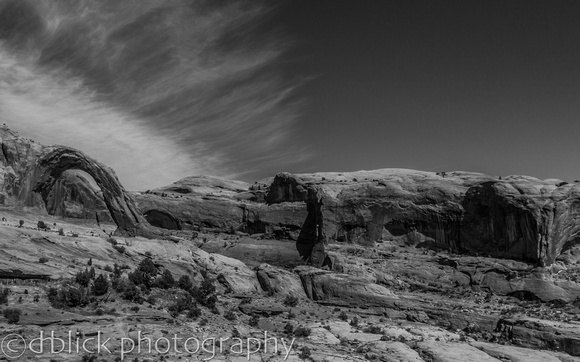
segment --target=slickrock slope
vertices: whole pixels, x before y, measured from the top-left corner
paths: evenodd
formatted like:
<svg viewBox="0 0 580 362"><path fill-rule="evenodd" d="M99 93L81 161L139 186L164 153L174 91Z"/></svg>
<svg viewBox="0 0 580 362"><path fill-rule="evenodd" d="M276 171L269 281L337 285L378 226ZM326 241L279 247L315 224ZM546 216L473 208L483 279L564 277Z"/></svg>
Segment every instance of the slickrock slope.
<svg viewBox="0 0 580 362"><path fill-rule="evenodd" d="M76 169L86 172L93 177L103 193L103 198L112 218L118 226L118 233L129 235L154 235L153 230L136 208L133 201L120 183L113 170L77 150L62 146L42 146L21 137L3 125L0 129L0 139L2 152L0 156L0 203L8 206L25 207L33 207L41 210L45 209L51 193L64 172L71 169Z"/></svg>

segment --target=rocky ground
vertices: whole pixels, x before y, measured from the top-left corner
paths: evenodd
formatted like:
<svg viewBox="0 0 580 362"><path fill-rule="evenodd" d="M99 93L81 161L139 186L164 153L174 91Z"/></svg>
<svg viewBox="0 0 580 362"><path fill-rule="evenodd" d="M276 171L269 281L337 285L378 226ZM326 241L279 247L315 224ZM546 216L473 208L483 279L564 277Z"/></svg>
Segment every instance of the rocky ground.
<svg viewBox="0 0 580 362"><path fill-rule="evenodd" d="M579 271L572 251L566 255L568 259L549 268L541 268L525 263L479 256L467 256L394 242L383 242L370 247L336 243L327 248L333 264L320 269L308 266L299 258L294 241L266 240L259 235L174 231L164 239L127 238L109 237L116 225L105 224L6 211L0 214L7 219L0 226L0 270L50 275L50 280L5 280L5 287L11 291L2 311L15 308L21 311L19 321L12 323L5 317L0 317L3 356L5 360L72 361L89 360L172 361L202 360L243 361L311 360L316 361L576 361L580 352L580 324L575 282ZM48 299L49 289L75 285L76 273L92 267L110 280L114 279L113 264L123 267L122 279L145 259L152 260L159 274L168 269L176 280L183 275L191 276L194 285L199 286L206 280L214 281L217 299L214 307L199 306L199 315L172 312L172 307L183 294L183 289L154 287L139 301L130 301L111 287L105 295L93 296L84 307L54 306ZM50 354L50 342L45 340L43 354L28 350L12 359L23 348L22 340L7 346L8 336L22 336L27 344L42 332L66 339L69 331L92 352L98 344L93 339L100 335L111 339L106 349L94 355L82 350ZM196 351L190 343L189 354L175 338L206 340L206 346ZM141 352L129 347L142 337L158 343L149 354L144 341ZM37 223L40 217L51 230L38 230ZM278 342L264 343L264 333ZM207 338L224 339L215 344Z"/></svg>

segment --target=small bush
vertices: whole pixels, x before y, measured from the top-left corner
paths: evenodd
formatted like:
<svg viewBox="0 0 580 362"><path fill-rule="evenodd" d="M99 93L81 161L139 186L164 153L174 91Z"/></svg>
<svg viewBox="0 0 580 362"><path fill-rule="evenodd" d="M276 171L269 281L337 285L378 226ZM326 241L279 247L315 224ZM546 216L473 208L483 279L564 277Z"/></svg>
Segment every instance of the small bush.
<svg viewBox="0 0 580 362"><path fill-rule="evenodd" d="M111 243L114 246L118 244L118 241L115 239L111 237L109 237L108 239L107 237L107 242Z"/></svg>
<svg viewBox="0 0 580 362"><path fill-rule="evenodd" d="M118 252L122 254L124 254L126 250L126 248L124 246L120 245L113 244L113 248Z"/></svg>
<svg viewBox="0 0 580 362"><path fill-rule="evenodd" d="M304 346L304 348L303 346L300 355L299 353L299 358L304 359L302 360L309 359L311 356L311 351L309 347L308 346Z"/></svg>
<svg viewBox="0 0 580 362"><path fill-rule="evenodd" d="M107 293L109 288L109 282L107 277L103 274L99 274L99 275L95 280L93 286L93 294L97 296L99 296L103 295Z"/></svg>
<svg viewBox="0 0 580 362"><path fill-rule="evenodd" d="M167 289L171 288L175 285L175 281L172 274L170 270L166 269L165 268L162 275L156 279L155 284L156 287L163 289Z"/></svg>
<svg viewBox="0 0 580 362"><path fill-rule="evenodd" d="M201 316L201 310L197 304L198 303L193 303L195 304L191 306L188 311L187 317L195 320L196 319L200 316Z"/></svg>
<svg viewBox="0 0 580 362"><path fill-rule="evenodd" d="M300 326L294 330L294 335L297 337L308 337L311 333L311 329L303 326Z"/></svg>
<svg viewBox="0 0 580 362"><path fill-rule="evenodd" d="M343 311L339 314L338 318L343 321L347 321L348 320L348 316L346 312L344 311Z"/></svg>
<svg viewBox="0 0 580 362"><path fill-rule="evenodd" d="M298 305L299 301L299 299L295 296L291 295L287 295L285 299L283 303L284 303L284 305L292 307L296 307Z"/></svg>
<svg viewBox="0 0 580 362"><path fill-rule="evenodd" d="M3 311L4 318L5 317L8 321L8 323L13 324L17 324L20 319L20 317L22 313L20 309L12 308L8 308Z"/></svg>
<svg viewBox="0 0 580 362"><path fill-rule="evenodd" d="M294 326L290 323L287 323L284 327L284 333L289 335L293 334L294 330Z"/></svg>
<svg viewBox="0 0 580 362"><path fill-rule="evenodd" d="M40 257L38 262L41 263L46 263L50 260L48 258L43 256L44 257Z"/></svg>
<svg viewBox="0 0 580 362"><path fill-rule="evenodd" d="M376 326L370 325L363 329L363 332L367 333L376 334L382 334L382 328L378 326Z"/></svg>
<svg viewBox="0 0 580 362"><path fill-rule="evenodd" d="M228 311L224 313L224 318L225 318L230 321L233 321L237 319L237 316L235 312L231 310L228 310Z"/></svg>
<svg viewBox="0 0 580 362"><path fill-rule="evenodd" d="M24 223L24 221L23 220L19 220L19 227L18 225L19 228L23 227Z"/></svg>
<svg viewBox="0 0 580 362"><path fill-rule="evenodd" d="M59 228L58 233L60 236L65 236L65 234L63 228Z"/></svg>
<svg viewBox="0 0 580 362"><path fill-rule="evenodd" d="M177 283L178 287L185 291L189 292L190 291L193 289L193 284L191 280L188 275L184 275L180 277Z"/></svg>
<svg viewBox="0 0 580 362"><path fill-rule="evenodd" d="M113 268L109 265L106 265L104 268L105 271L109 272L113 272Z"/></svg>
<svg viewBox="0 0 580 362"><path fill-rule="evenodd" d="M260 317L257 315L253 315L250 319L248 323L249 325L253 327L257 327L260 321Z"/></svg>
<svg viewBox="0 0 580 362"><path fill-rule="evenodd" d="M40 229L47 229L48 227L45 223L45 222L41 220L37 222L37 228Z"/></svg>

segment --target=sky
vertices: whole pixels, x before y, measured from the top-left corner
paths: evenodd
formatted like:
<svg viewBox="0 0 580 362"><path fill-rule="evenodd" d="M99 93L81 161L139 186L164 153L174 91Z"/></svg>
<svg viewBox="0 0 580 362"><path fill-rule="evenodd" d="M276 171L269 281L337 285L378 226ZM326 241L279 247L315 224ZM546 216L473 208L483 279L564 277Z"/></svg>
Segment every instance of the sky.
<svg viewBox="0 0 580 362"><path fill-rule="evenodd" d="M580 170L576 168L580 130L580 1L363 0L290 0L282 1L150 0L99 1L85 0L0 0L0 119L21 134L44 144L62 144L75 147L113 168L127 189L142 190L168 184L188 175L208 174L252 181L283 172L351 171L396 167L433 171L465 170L497 175L524 174L541 178L580 179Z"/></svg>

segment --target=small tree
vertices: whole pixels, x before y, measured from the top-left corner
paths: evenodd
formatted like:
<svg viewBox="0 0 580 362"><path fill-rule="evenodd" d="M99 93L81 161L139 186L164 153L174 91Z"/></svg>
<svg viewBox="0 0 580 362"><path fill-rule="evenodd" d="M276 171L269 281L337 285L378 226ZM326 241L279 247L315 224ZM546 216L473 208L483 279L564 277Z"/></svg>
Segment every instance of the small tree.
<svg viewBox="0 0 580 362"><path fill-rule="evenodd" d="M177 283L178 287L187 292L191 291L193 287L193 284L191 280L188 275L184 275L180 277Z"/></svg>
<svg viewBox="0 0 580 362"><path fill-rule="evenodd" d="M24 224L24 220L19 220L19 228L23 227Z"/></svg>
<svg viewBox="0 0 580 362"><path fill-rule="evenodd" d="M109 282L107 278L104 274L99 274L99 275L95 280L93 286L93 294L97 296L105 295L108 291L109 286Z"/></svg>
<svg viewBox="0 0 580 362"><path fill-rule="evenodd" d="M89 285L90 281L94 275L94 269L92 269L92 274L86 267L84 271L79 271L75 276L75 280L76 282L84 287L86 287Z"/></svg>
<svg viewBox="0 0 580 362"><path fill-rule="evenodd" d="M171 288L175 285L175 281L172 274L170 270L166 269L165 269L160 277L157 278L156 282L156 286L163 289L167 289Z"/></svg>
<svg viewBox="0 0 580 362"><path fill-rule="evenodd" d="M141 261L137 269L149 276L155 276L157 273L157 269L154 264L149 258L146 258Z"/></svg>

